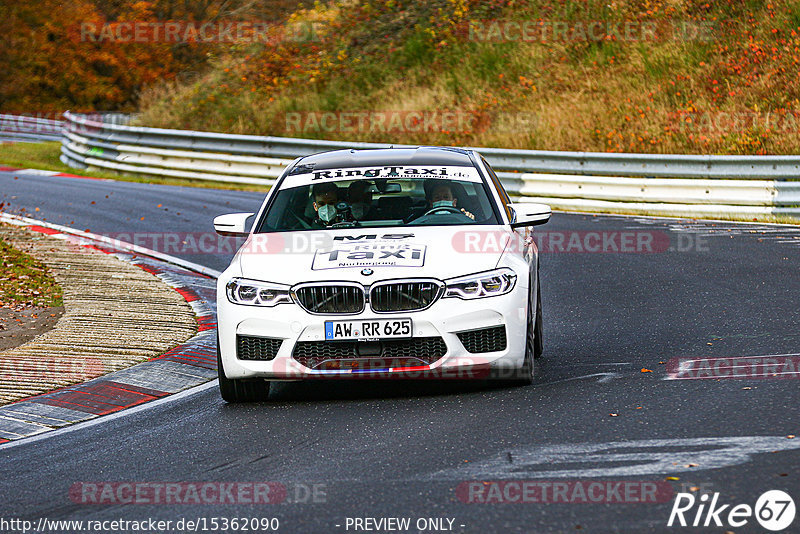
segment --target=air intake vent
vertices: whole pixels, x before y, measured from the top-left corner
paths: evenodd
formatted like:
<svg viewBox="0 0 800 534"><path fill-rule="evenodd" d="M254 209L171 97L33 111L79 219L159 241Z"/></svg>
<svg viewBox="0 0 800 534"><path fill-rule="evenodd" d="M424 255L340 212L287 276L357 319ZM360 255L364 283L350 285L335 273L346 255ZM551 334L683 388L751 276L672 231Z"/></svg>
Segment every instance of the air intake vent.
<svg viewBox="0 0 800 534"><path fill-rule="evenodd" d="M362 360L366 357L373 358L379 358L389 361L395 359L413 359L422 364L430 364L442 358L447 353L447 347L442 337L419 337L409 339L387 340L367 343L351 341L336 342L322 341L305 341L296 343L293 352L293 358L305 366L313 369L318 367L324 362L334 360L342 362ZM375 343L374 351L370 350L369 356L365 356L365 347L372 349Z"/></svg>
<svg viewBox="0 0 800 534"><path fill-rule="evenodd" d="M282 339L237 335L237 359L242 360L269 361L275 358L284 340Z"/></svg>
<svg viewBox="0 0 800 534"><path fill-rule="evenodd" d="M459 339L469 353L477 354L482 353L501 351L506 349L507 345L506 331L504 326L493 327L470 331L457 333Z"/></svg>

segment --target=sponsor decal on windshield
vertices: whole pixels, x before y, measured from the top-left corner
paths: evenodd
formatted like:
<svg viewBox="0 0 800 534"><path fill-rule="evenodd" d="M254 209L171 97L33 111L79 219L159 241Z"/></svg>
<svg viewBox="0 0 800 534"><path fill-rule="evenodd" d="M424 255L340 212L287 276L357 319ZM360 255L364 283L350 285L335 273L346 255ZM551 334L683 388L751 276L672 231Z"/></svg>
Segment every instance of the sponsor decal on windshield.
<svg viewBox="0 0 800 534"><path fill-rule="evenodd" d="M423 267L425 262L426 246L408 243L388 242L373 242L366 244L342 244L327 250L319 250L315 252L312 266L312 270L360 267Z"/></svg>
<svg viewBox="0 0 800 534"><path fill-rule="evenodd" d="M377 166L375 167L361 167L319 170L286 177L283 188L290 188L327 181L369 179L436 179L445 180L450 179L478 183L482 181L475 167L445 166Z"/></svg>

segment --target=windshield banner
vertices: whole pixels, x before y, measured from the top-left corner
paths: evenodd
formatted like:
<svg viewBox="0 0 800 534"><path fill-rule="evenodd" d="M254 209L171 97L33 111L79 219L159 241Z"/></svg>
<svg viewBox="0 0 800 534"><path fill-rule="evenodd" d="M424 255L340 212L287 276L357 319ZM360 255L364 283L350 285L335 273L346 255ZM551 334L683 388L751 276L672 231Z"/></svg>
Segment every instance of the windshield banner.
<svg viewBox="0 0 800 534"><path fill-rule="evenodd" d="M480 183L481 179L477 170L473 167L447 166L376 166L374 167L361 167L318 170L307 173L289 176L285 178L282 188L289 188L312 185L316 183L333 181L367 179L427 179L454 180Z"/></svg>

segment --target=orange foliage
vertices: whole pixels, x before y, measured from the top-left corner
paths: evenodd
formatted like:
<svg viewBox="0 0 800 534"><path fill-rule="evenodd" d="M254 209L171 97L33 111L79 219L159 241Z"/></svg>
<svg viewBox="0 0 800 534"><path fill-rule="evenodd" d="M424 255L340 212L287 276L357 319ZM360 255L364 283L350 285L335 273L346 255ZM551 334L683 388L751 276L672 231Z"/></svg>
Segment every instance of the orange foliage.
<svg viewBox="0 0 800 534"><path fill-rule="evenodd" d="M106 42L91 42L81 39L81 25L90 23L99 26L106 20L88 0L73 0L69 3L58 0L38 0L0 4L0 31L4 36L5 45L0 51L0 62L11 75L0 78L0 109L19 112L55 112L67 109L86 110L113 110L130 108L134 96L141 87L158 79L172 76L177 67L166 44L153 44ZM133 4L128 12L121 14L120 20L146 20L152 17L150 2L141 1Z"/></svg>
<svg viewBox="0 0 800 534"><path fill-rule="evenodd" d="M0 112L59 112L68 109L83 111L108 110L129 111L134 109L141 90L154 82L173 79L181 72L202 70L206 64L209 51L218 45L207 43L142 42L123 42L107 39L93 41L81 32L82 27L102 28L105 23L140 22L247 20L265 21L292 11L297 5L297 1L281 0L264 7L253 6L250 0L26 0L0 3L0 34L4 35L0 49L0 62L6 74L0 78Z"/></svg>

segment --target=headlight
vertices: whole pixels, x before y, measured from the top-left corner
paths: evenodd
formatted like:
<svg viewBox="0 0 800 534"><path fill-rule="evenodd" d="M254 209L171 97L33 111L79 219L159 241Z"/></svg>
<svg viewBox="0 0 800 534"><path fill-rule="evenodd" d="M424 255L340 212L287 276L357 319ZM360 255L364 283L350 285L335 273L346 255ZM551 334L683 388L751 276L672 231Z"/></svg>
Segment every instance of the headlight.
<svg viewBox="0 0 800 534"><path fill-rule="evenodd" d="M445 280L446 288L444 297L455 297L463 299L473 299L501 295L508 293L514 288L517 276L510 268L502 268L497 270Z"/></svg>
<svg viewBox="0 0 800 534"><path fill-rule="evenodd" d="M272 307L282 303L291 303L292 301L289 292L290 287L285 285L237 278L233 278L226 286L227 297L230 302L237 304Z"/></svg>

